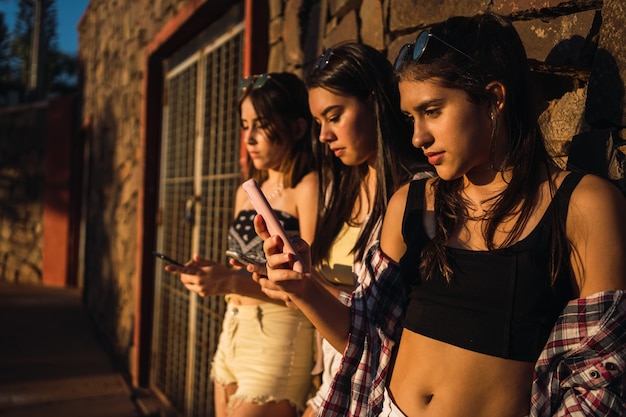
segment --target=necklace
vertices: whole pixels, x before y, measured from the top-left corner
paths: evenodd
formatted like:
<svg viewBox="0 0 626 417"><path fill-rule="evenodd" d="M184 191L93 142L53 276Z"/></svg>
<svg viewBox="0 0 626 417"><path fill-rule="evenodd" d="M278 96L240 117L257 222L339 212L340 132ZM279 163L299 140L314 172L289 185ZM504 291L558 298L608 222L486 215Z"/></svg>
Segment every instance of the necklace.
<svg viewBox="0 0 626 417"><path fill-rule="evenodd" d="M282 182L279 182L278 185L270 194L266 195L266 199L269 201L274 198L280 195L284 187Z"/></svg>

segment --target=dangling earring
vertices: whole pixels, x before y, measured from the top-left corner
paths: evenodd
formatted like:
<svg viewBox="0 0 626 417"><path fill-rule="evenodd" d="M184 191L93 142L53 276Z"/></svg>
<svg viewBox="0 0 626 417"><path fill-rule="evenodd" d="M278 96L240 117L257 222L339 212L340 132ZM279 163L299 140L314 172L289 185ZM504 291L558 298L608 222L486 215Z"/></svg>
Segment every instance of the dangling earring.
<svg viewBox="0 0 626 417"><path fill-rule="evenodd" d="M500 173L504 181L508 184L510 182L503 176L506 170L508 155L504 157L506 158L500 163L499 168L495 166L496 137L497 124L496 115L496 111L492 110L490 113L490 117L492 121L491 140L489 151L489 168Z"/></svg>
<svg viewBox="0 0 626 417"><path fill-rule="evenodd" d="M491 140L491 141L489 149L489 169L498 171L499 170L495 168L494 164L495 144L495 136L492 131Z"/></svg>
<svg viewBox="0 0 626 417"><path fill-rule="evenodd" d="M495 167L494 163L495 153L495 137L496 129L495 116L496 114L493 108L490 113L490 118L492 123L491 136L491 141L489 151L489 169L497 171L500 171L500 169Z"/></svg>

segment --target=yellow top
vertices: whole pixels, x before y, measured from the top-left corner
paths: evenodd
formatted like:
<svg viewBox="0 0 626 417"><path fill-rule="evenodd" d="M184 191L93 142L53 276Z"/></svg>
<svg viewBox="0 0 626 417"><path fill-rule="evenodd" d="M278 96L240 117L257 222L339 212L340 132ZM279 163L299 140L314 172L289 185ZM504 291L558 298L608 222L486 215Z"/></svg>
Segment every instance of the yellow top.
<svg viewBox="0 0 626 417"><path fill-rule="evenodd" d="M338 284L354 286L356 282L353 271L354 255L350 252L354 246L358 238L361 228L358 226L350 226L345 222L333 245L331 251L328 264L324 264L321 271L324 277L330 282L334 284Z"/></svg>

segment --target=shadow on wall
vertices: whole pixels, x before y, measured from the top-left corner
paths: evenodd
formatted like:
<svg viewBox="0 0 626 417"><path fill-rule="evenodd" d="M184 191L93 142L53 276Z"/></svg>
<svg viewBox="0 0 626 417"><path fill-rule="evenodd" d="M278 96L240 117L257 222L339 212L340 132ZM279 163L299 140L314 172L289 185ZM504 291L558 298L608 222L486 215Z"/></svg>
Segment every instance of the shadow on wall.
<svg viewBox="0 0 626 417"><path fill-rule="evenodd" d="M3 133L0 142L0 214L14 221L22 219L24 214L20 209L20 205L41 201L43 186L43 158L45 142L46 107L39 107L0 114L0 129Z"/></svg>
<svg viewBox="0 0 626 417"><path fill-rule="evenodd" d="M45 105L37 104L0 113L0 188L0 281L39 283L42 276L41 263L42 222L43 206L43 164L45 144L45 131L47 112Z"/></svg>
<svg viewBox="0 0 626 417"><path fill-rule="evenodd" d="M620 76L620 70L614 57L606 50L600 48L595 52L593 70L590 77L585 110L585 120L591 130L575 136L572 140L568 161L568 169L578 169L593 173L608 179L614 183L626 194L626 180L625 176L626 156L623 150L626 142L620 135L625 127L622 124L625 92L624 83Z"/></svg>
<svg viewBox="0 0 626 417"><path fill-rule="evenodd" d="M132 227L135 233L134 225L123 224L126 215L120 214L122 182L118 175L119 165L124 165L125 161L118 162L118 156L122 153L116 117L113 108L112 99L108 98L101 113L94 119L88 153L88 161L85 170L86 180L85 203L86 234L84 244L84 298L87 309L101 335L119 357L127 357L127 352L119 352L130 347L130 341L120 339L132 338L132 322L127 325L118 322L126 316L120 312L126 309L132 309L132 296L128 294L133 274L129 271L119 270L124 267L120 259L115 259L113 244L119 251L118 256L135 256L119 237L119 229ZM125 332L120 332L119 328L126 328ZM120 336L124 334L131 336Z"/></svg>
<svg viewBox="0 0 626 417"><path fill-rule="evenodd" d="M626 194L626 180L625 176L626 158L626 141L622 138L624 126L625 89L618 62L610 51L598 46L598 39L603 22L602 15L599 11L594 18L594 22L586 38L577 35L558 43L550 52L544 62L558 74L547 83L543 83L548 92L542 91L545 100L560 98L565 91L572 91L576 86L571 83L587 84L586 99L580 127L581 132L572 137L567 154L567 169L586 171L608 179L615 184ZM559 77L558 72L562 67L569 76Z"/></svg>

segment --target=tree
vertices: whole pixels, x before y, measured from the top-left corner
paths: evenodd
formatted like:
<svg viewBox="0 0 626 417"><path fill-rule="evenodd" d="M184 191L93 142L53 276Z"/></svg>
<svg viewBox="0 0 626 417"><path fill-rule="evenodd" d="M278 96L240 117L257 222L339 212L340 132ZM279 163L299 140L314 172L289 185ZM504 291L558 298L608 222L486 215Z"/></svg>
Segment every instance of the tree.
<svg viewBox="0 0 626 417"><path fill-rule="evenodd" d="M49 93L52 94L68 94L77 91L78 60L77 57L58 50L53 50L48 53L46 72L50 76Z"/></svg>
<svg viewBox="0 0 626 417"><path fill-rule="evenodd" d="M0 106L5 105L16 99L10 99L12 93L17 98L22 88L18 78L12 66L11 43L11 39L10 34L5 23L5 17L3 13L0 13Z"/></svg>
<svg viewBox="0 0 626 417"><path fill-rule="evenodd" d="M47 94L66 94L76 90L77 61L75 57L61 51L57 48L57 18L55 0L40 0L43 19L40 47L43 52L40 56L43 73L43 91ZM15 66L25 91L31 74L32 41L34 32L35 0L20 0L18 6L18 12L13 32L13 39L11 43L12 54L16 62Z"/></svg>
<svg viewBox="0 0 626 417"><path fill-rule="evenodd" d="M5 22L5 18L4 13L0 12L0 81L4 82L9 80L11 76L10 53L10 38L8 30Z"/></svg>

